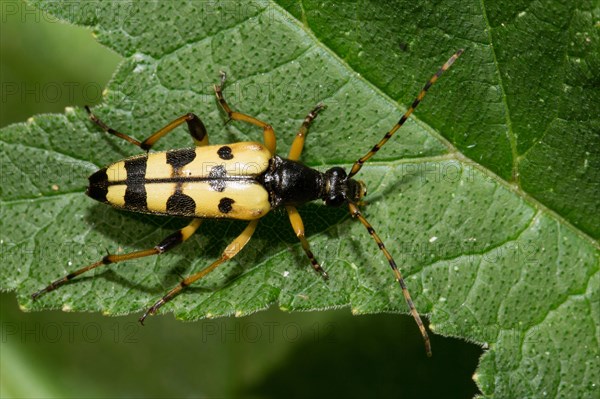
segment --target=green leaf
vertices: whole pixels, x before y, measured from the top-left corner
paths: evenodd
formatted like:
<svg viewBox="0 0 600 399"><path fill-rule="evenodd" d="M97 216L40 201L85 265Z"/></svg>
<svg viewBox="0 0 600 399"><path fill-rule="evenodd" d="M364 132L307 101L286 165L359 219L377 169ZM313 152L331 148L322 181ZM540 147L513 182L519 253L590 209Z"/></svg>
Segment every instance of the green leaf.
<svg viewBox="0 0 600 399"><path fill-rule="evenodd" d="M230 76L225 94L235 108L270 122L277 130L279 151L284 155L305 115L320 100L329 106L316 120L307 139L303 161L322 170L335 165L348 167L392 126L430 76L459 47L467 51L439 81L411 119L359 174L370 189L365 213L400 265L419 311L431 315L431 330L481 343L488 347L475 377L484 395L503 397L596 397L600 370L598 342L600 202L598 192L600 157L598 10L589 2L518 4L389 2L349 3L318 2L214 3L38 2L34 3L69 22L92 27L100 42L126 57L107 88L104 105L94 111L112 127L142 139L177 116L193 110L206 122L212 144L261 138L260 130L237 122L226 126L211 91L221 69ZM128 251L151 247L186 221L125 213L92 202L83 195L87 176L101 166L140 151L122 141L99 132L80 108L58 115L43 115L3 129L0 137L1 287L17 291L23 309L58 308L120 314L142 311L186 274L205 268L244 227L240 222L207 221L186 245L162 256L103 268L32 303L28 295L54 279L102 256L106 249ZM311 204L301 208L312 249L332 277L326 284L313 272L282 212L267 215L245 251L163 307L185 320L213 316L249 314L275 303L287 310L309 310L348 306L356 313L406 312L406 305L386 262L361 225L350 220L346 211ZM190 145L189 136L181 128L158 144L159 149Z"/></svg>

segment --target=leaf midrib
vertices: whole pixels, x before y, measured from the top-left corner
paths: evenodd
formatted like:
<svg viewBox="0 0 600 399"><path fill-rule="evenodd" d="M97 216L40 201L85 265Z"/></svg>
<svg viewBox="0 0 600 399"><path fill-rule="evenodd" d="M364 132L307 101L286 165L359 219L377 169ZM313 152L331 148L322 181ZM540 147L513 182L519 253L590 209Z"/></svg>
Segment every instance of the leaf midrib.
<svg viewBox="0 0 600 399"><path fill-rule="evenodd" d="M493 63L495 67L498 80L498 85L501 92L501 102L504 108L505 117L507 129L507 134L511 150L512 164L511 173L511 177L520 188L520 183L518 167L519 158L517 148L516 137L513 129L510 109L508 105L506 93L499 63L497 57L496 50L493 44L492 28L488 18L487 11L484 0L480 0L481 7L484 21L487 28L486 30L488 41L493 58Z"/></svg>

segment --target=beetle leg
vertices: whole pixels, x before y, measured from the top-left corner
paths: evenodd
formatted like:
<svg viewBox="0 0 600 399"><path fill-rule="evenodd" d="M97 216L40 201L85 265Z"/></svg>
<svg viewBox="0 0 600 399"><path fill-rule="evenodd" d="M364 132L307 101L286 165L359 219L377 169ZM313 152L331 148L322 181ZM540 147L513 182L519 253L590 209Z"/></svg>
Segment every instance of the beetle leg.
<svg viewBox="0 0 600 399"><path fill-rule="evenodd" d="M215 269L221 264L237 255L249 241L255 230L259 220L254 220L248 224L244 231L227 246L220 258L204 269L184 279L174 288L165 295L152 306L140 317L139 322L143 325L144 321L148 315L152 315L156 313L158 309L174 297L181 292L181 290L197 281Z"/></svg>
<svg viewBox="0 0 600 399"><path fill-rule="evenodd" d="M305 139L308 133L308 129L313 120L315 119L319 111L323 109L326 106L322 103L319 103L306 117L296 135L289 152L288 159L293 160L298 160L302 152L304 145Z"/></svg>
<svg viewBox="0 0 600 399"><path fill-rule="evenodd" d="M208 137L206 129L199 117L192 113L185 114L174 120L154 133L145 140L141 142L123 133L121 133L109 127L100 119L96 115L92 113L89 107L85 105L85 108L89 115L90 120L100 127L104 131L127 141L147 151L160 139L177 127L185 122L187 122L189 132L196 146L204 146L208 145Z"/></svg>
<svg viewBox="0 0 600 399"><path fill-rule="evenodd" d="M113 254L109 254L105 256L99 261L70 273L62 278L55 281L43 289L32 294L32 299L35 300L43 294L54 290L65 283L82 274L97 267L110 264L148 256L161 254L171 249L185 241L194 234L202 222L202 219L194 219L189 225L168 236L153 248L119 255Z"/></svg>
<svg viewBox="0 0 600 399"><path fill-rule="evenodd" d="M221 71L221 83L217 85L214 85L215 94L218 101L223 109L227 114L229 119L228 121L232 120L241 121L255 125L263 129L264 143L271 153L273 155L275 155L276 147L276 138L275 133L271 125L249 115L233 111L232 110L224 98L222 91L226 80L226 74Z"/></svg>
<svg viewBox="0 0 600 399"><path fill-rule="evenodd" d="M287 210L292 227L302 245L302 247L310 261L312 266L314 270L322 276L324 280L328 280L328 275L326 271L322 268L314 256L310 249L309 244L305 237L305 232L303 223L300 215L297 210L294 206L286 206L286 210Z"/></svg>

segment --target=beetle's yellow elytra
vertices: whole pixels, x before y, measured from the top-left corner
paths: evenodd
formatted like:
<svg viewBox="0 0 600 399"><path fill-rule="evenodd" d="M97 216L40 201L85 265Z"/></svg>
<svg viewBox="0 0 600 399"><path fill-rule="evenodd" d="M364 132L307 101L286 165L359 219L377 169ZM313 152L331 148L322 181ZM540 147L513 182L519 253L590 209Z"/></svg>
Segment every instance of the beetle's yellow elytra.
<svg viewBox="0 0 600 399"><path fill-rule="evenodd" d="M270 160L272 156L266 147L257 142L241 142L224 145L200 147L195 148L196 157L190 162L180 168L180 174L184 177L213 177L215 172L213 168L217 166L223 167L227 176L258 176L267 169Z"/></svg>
<svg viewBox="0 0 600 399"><path fill-rule="evenodd" d="M231 144L200 147L139 155L111 164L106 169L107 178L109 183L124 182L128 179L142 178L146 180L165 179L176 177L199 178L208 177L215 166L222 166L229 176L257 176L266 170L271 155L266 147L256 142L241 142ZM145 164L144 169L134 166L137 164Z"/></svg>
<svg viewBox="0 0 600 399"><path fill-rule="evenodd" d="M113 185L108 187L108 191L106 195L106 199L108 203L117 207L121 208L125 208L125 194L127 186L125 185Z"/></svg>
<svg viewBox="0 0 600 399"><path fill-rule="evenodd" d="M184 183L181 190L182 194L188 196L194 200L196 204L195 216L199 217L214 218L228 218L242 220L252 220L260 218L270 211L271 207L267 191L259 183L244 180L240 181L227 181L223 191L216 191L212 190L209 182L198 182Z"/></svg>
<svg viewBox="0 0 600 399"><path fill-rule="evenodd" d="M166 214L168 201L171 196L176 193L177 189L177 183L160 183L156 184L146 184L146 196L147 206L148 210L155 213Z"/></svg>
<svg viewBox="0 0 600 399"><path fill-rule="evenodd" d="M242 142L231 144L199 147L138 155L112 164L93 175L88 193L94 198L123 209L146 213L193 217L253 220L263 216L271 210L268 192L254 178L264 172L268 167L272 156L266 147L256 142Z"/></svg>

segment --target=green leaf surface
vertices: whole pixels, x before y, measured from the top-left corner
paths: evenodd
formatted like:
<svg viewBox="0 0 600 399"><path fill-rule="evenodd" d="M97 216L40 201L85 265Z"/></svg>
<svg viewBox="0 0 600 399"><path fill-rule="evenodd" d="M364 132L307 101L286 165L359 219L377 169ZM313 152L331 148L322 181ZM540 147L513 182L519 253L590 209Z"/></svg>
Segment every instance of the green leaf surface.
<svg viewBox="0 0 600 399"><path fill-rule="evenodd" d="M235 108L270 122L277 131L279 152L285 154L307 112L321 100L329 106L313 123L302 161L322 170L339 165L347 167L370 148L394 124L428 78L458 48L467 50L452 69L432 88L417 113L359 174L370 189L365 213L400 264L419 311L430 315L432 331L481 343L488 348L475 377L483 395L500 397L597 397L600 374L599 339L599 248L600 92L599 12L592 2L502 3L357 2L173 3L82 3L32 2L69 22L92 27L99 41L125 58L106 90L104 105L94 110L109 126L142 139L178 115L193 111L206 123L212 144L260 139L260 130L237 122L226 125L211 91L221 69L230 76L225 94ZM32 303L28 295L58 277L111 251L132 251L152 246L186 221L120 212L92 201L83 195L87 176L97 168L140 151L122 141L99 132L80 108L59 115L42 115L0 131L0 202L2 259L0 282L3 290L16 290L23 309L59 309L124 314L142 311L185 275L207 266L245 226L240 222L207 221L186 245L159 257L106 267ZM344 209L328 209L316 203L301 208L312 250L332 277L327 284L313 273L282 211L267 215L244 252L162 308L185 320L234 314L243 316L276 303L285 310L311 310L350 306L354 313L406 312L406 305L385 260L359 223L352 222ZM189 136L181 128L158 144L158 149L190 146Z"/></svg>

